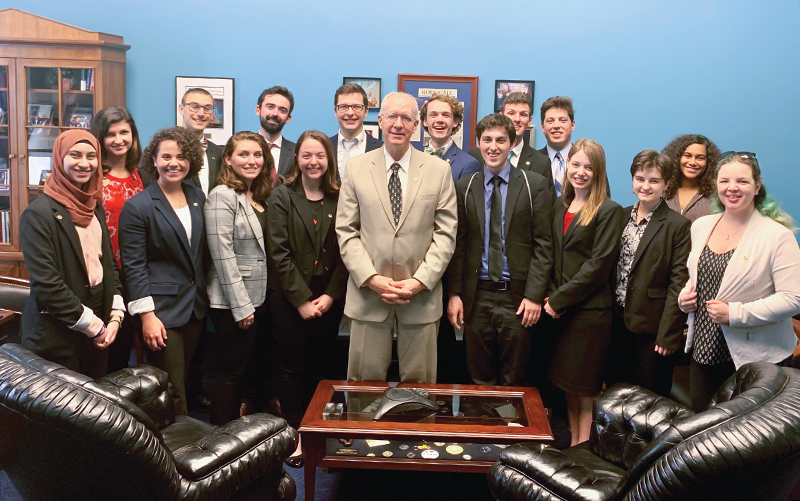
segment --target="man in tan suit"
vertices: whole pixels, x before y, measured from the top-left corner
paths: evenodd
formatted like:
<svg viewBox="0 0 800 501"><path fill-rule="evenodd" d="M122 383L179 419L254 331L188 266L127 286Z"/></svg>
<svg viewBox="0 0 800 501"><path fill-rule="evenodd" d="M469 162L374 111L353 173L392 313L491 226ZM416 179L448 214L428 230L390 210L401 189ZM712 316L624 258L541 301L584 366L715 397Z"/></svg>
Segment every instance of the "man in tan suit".
<svg viewBox="0 0 800 501"><path fill-rule="evenodd" d="M413 96L393 91L384 98L378 119L385 141L383 147L351 159L347 162L338 205L336 228L342 258L350 274L344 313L352 319L348 376L350 380L385 380L391 359L392 333L396 331L401 381L436 382L436 337L442 310L442 289L440 280L454 252L457 226L456 194L449 165L440 159L411 148L410 141L419 122L418 105Z"/></svg>

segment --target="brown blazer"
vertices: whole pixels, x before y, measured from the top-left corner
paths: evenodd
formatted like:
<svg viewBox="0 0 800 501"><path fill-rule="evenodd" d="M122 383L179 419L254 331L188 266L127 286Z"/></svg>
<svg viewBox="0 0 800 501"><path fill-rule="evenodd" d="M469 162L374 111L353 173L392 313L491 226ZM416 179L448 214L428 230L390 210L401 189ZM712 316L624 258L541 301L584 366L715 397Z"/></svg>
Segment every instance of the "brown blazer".
<svg viewBox="0 0 800 501"><path fill-rule="evenodd" d="M268 221L266 239L268 260L268 289L280 292L296 307L312 297L312 292L308 285L311 280L316 260L321 260L324 269L323 278L325 285L325 293L338 300L344 299L348 274L340 256L335 230L338 195L326 194L324 198L322 225L322 232L324 239L320 254L316 253L314 237L314 224L309 205L300 179L290 186L279 183L273 190L268 203L267 214Z"/></svg>
<svg viewBox="0 0 800 501"><path fill-rule="evenodd" d="M646 334L657 335L656 344L669 349L677 350L682 348L683 330L688 316L678 309L677 297L688 279L687 261L691 248L691 222L670 208L663 201L656 210L647 226L636 251L628 280L624 313L624 320L627 329L632 332ZM634 207L624 209L623 215L629 215ZM616 266L612 277L616 278Z"/></svg>
<svg viewBox="0 0 800 501"><path fill-rule="evenodd" d="M611 273L619 253L619 240L624 225L622 207L607 197L592 220L587 226L579 226L577 215L570 225L565 234L563 221L566 210L561 197L555 203L553 229L554 261L552 282L553 290L549 296L549 305L559 314L573 308L610 308L614 304L611 286Z"/></svg>

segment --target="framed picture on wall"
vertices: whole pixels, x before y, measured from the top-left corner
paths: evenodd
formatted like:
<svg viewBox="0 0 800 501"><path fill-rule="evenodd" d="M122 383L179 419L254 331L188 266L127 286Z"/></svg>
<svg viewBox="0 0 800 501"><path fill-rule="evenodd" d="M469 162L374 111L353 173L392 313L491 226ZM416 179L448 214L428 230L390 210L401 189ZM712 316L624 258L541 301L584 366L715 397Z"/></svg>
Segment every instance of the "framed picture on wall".
<svg viewBox="0 0 800 501"><path fill-rule="evenodd" d="M495 105L494 109L495 113L500 112L503 100L511 93L516 92L522 92L526 94L531 104L533 101L535 85L535 81L515 80L495 80Z"/></svg>
<svg viewBox="0 0 800 501"><path fill-rule="evenodd" d="M234 78L227 78L196 77L176 76L176 125L182 125L183 118L178 110L182 98L186 91L195 88L201 88L210 92L213 98L214 115L206 129L204 135L213 142L219 145L225 144L234 131Z"/></svg>
<svg viewBox="0 0 800 501"><path fill-rule="evenodd" d="M398 90L408 93L415 97L420 108L434 94L444 93L452 96L464 105L464 122L459 130L453 137L455 144L463 150L468 150L475 145L475 127L477 120L478 76L457 76L398 74ZM424 149L427 133L420 123L410 143L419 150Z"/></svg>
<svg viewBox="0 0 800 501"><path fill-rule="evenodd" d="M367 94L368 100L368 107L371 109L376 109L380 107L381 97L381 78L352 77L343 77L343 84L356 84L361 86Z"/></svg>
<svg viewBox="0 0 800 501"><path fill-rule="evenodd" d="M382 132L377 121L363 121L363 128L366 133L377 139L382 140Z"/></svg>

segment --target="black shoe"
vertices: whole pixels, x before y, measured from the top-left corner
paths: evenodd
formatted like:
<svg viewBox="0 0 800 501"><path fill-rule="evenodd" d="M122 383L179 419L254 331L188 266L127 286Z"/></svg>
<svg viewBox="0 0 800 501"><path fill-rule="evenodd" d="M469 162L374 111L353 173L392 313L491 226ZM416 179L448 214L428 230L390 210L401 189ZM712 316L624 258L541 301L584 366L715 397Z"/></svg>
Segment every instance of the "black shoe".
<svg viewBox="0 0 800 501"><path fill-rule="evenodd" d="M285 459L284 462L287 466L294 468L302 468L304 465L304 456L301 454L296 456L291 456Z"/></svg>
<svg viewBox="0 0 800 501"><path fill-rule="evenodd" d="M211 401L205 396L201 394L197 394L188 398L188 408L192 410L204 412L210 412L211 406Z"/></svg>

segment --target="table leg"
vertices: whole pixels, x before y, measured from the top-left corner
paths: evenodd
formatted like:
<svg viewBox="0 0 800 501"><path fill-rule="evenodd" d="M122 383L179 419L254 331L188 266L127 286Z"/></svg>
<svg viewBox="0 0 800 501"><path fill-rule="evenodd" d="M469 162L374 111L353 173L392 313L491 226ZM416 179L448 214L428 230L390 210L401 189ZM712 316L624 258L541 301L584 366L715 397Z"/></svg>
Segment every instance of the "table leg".
<svg viewBox="0 0 800 501"><path fill-rule="evenodd" d="M324 455L324 451L325 439L308 433L303 433L302 438L304 457L304 479L305 501L314 501L316 468L318 463Z"/></svg>

